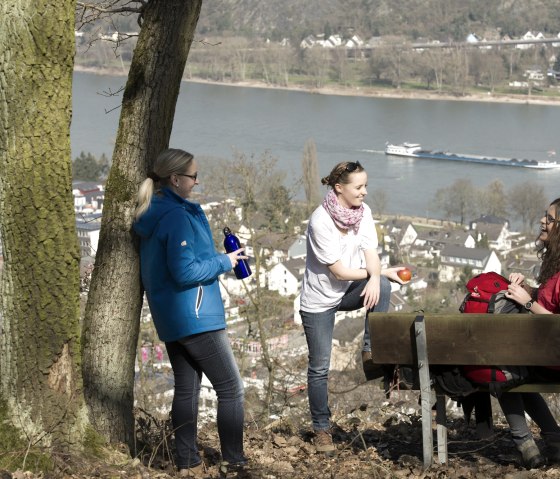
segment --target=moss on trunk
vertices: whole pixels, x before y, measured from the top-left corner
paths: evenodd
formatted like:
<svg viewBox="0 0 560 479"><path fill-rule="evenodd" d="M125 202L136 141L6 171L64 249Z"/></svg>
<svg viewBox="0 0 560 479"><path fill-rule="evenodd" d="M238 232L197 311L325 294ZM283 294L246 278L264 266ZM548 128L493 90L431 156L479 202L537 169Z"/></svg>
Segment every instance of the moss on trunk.
<svg viewBox="0 0 560 479"><path fill-rule="evenodd" d="M0 116L2 136L0 146L0 220L5 260L1 286L3 333L0 337L0 393L5 399L12 421L31 441L68 448L80 446L85 416L81 391L79 332L79 256L71 187L70 132L72 80L74 48L74 18L75 2L67 0L44 0L35 2L13 1L4 6L0 19L0 85Z"/></svg>

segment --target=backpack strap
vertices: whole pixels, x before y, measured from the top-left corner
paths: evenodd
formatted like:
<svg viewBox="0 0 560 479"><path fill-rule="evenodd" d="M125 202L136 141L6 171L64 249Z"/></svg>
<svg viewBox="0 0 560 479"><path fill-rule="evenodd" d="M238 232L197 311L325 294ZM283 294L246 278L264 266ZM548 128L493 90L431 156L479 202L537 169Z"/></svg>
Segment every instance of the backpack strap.
<svg viewBox="0 0 560 479"><path fill-rule="evenodd" d="M498 294L498 293L494 294L493 294L488 302L488 309L487 313L490 314L494 314L495 308L496 298Z"/></svg>

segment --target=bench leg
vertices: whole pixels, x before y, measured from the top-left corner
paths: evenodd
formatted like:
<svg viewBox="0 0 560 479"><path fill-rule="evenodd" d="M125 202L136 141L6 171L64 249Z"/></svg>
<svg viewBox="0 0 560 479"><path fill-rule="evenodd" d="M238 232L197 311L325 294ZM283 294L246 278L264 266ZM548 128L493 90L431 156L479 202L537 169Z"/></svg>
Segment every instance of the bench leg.
<svg viewBox="0 0 560 479"><path fill-rule="evenodd" d="M447 438L447 434L446 403L446 398L445 394L436 394L436 413L437 435L437 441L438 459L440 464L444 464L448 461Z"/></svg>
<svg viewBox="0 0 560 479"><path fill-rule="evenodd" d="M433 444L432 415L431 384L429 372L425 326L422 316L418 316L414 323L417 354L417 363L419 375L421 396L422 422L423 450L423 461L425 470L433 464Z"/></svg>

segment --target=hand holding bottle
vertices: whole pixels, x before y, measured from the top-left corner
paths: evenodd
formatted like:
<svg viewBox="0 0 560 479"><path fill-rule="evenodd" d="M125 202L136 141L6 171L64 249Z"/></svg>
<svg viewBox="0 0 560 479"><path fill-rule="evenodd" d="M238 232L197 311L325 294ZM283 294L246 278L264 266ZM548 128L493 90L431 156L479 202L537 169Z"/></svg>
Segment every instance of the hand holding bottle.
<svg viewBox="0 0 560 479"><path fill-rule="evenodd" d="M224 246L233 266L234 272L237 279L242 279L246 278L252 274L248 261L247 262L248 257L243 254L244 248L241 248L238 238L234 235L228 227L223 228L224 237Z"/></svg>
<svg viewBox="0 0 560 479"><path fill-rule="evenodd" d="M232 269L235 268L240 260L245 260L249 258L243 254L245 248L241 248L226 254L230 259L232 265Z"/></svg>

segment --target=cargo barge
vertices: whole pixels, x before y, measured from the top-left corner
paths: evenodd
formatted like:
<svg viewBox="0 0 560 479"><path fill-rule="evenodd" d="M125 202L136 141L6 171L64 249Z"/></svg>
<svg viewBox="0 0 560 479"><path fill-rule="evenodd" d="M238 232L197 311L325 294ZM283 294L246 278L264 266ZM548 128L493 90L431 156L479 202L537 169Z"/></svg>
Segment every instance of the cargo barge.
<svg viewBox="0 0 560 479"><path fill-rule="evenodd" d="M419 143L406 143L400 144L386 143L385 154L395 156L418 158L439 159L444 160L468 162L483 164L538 169L551 169L560 168L560 163L553 161L541 161L525 159L509 158L504 158L466 154L454 153L432 150L424 150Z"/></svg>

